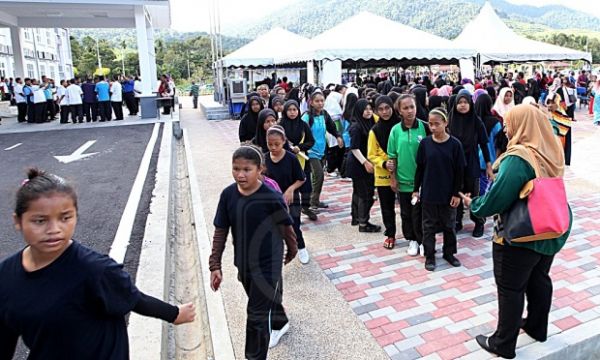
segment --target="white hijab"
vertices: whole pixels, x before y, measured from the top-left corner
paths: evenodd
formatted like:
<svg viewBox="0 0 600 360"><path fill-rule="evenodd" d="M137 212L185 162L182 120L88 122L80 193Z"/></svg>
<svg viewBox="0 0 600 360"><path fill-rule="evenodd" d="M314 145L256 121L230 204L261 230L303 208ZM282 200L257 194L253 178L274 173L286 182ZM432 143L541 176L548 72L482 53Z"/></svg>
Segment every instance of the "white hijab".
<svg viewBox="0 0 600 360"><path fill-rule="evenodd" d="M515 107L514 96L514 92L511 88L507 87L501 89L499 94L493 107L493 109L497 114L503 118L505 117L506 113L510 110ZM513 98L509 104L505 104L504 102L504 98L507 92L511 92L513 94Z"/></svg>

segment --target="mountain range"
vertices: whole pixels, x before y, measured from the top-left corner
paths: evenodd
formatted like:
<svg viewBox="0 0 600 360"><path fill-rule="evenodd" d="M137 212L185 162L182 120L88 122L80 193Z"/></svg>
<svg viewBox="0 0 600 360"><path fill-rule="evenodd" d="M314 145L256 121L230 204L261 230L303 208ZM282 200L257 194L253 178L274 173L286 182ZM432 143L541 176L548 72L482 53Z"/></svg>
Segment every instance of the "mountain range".
<svg viewBox="0 0 600 360"><path fill-rule="evenodd" d="M276 26L282 27L290 31L310 38L334 26L361 11L368 11L419 29L450 39L455 38L469 21L478 14L485 0L346 0L297 0L284 9L268 15L261 19L247 22L234 28L223 29L223 46L226 53L233 51ZM502 19L519 34L538 39L560 32L571 34L583 34L600 40L600 18L563 6L554 5L538 7L526 5L517 5L504 0L491 0L491 4ZM85 36L108 40L115 47L121 47L124 42L128 48L136 48L135 29L72 29L72 36L79 40ZM156 39L164 42L181 41L199 36L208 36L206 32L183 32L168 29L156 31ZM377 37L377 24L365 24L365 30Z"/></svg>
<svg viewBox="0 0 600 360"><path fill-rule="evenodd" d="M486 0L422 0L418 1L410 0L298 0L282 10L255 21L224 31L227 35L243 38L253 38L276 26L282 27L292 32L308 37L312 37L334 26L345 19L361 11L367 11L449 39L455 38L469 21L478 14ZM555 5L539 7L524 5L517 5L504 0L492 0L491 4L502 19L512 27L522 28L537 27L556 29L582 29L600 32L600 18L562 6ZM365 24L365 31L371 31L376 36L377 24Z"/></svg>

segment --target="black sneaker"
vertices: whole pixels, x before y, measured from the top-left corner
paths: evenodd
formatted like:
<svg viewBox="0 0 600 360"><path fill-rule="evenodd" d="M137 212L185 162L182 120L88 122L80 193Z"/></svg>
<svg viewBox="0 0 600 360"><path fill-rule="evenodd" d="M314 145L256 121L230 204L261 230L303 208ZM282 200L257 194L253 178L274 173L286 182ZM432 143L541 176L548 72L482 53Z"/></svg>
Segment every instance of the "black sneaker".
<svg viewBox="0 0 600 360"><path fill-rule="evenodd" d="M363 226L359 226L359 232L372 233L379 232L381 231L381 227L380 226L369 223L367 223L367 224Z"/></svg>
<svg viewBox="0 0 600 360"><path fill-rule="evenodd" d="M482 224L476 224L472 233L473 237L478 238L482 237L484 233L484 225Z"/></svg>
<svg viewBox="0 0 600 360"><path fill-rule="evenodd" d="M316 213L309 208L307 207L303 207L301 211L304 214L312 221L316 221L318 218Z"/></svg>
<svg viewBox="0 0 600 360"><path fill-rule="evenodd" d="M318 206L316 207L321 208L327 208L329 207L328 204L327 204L323 202L319 202Z"/></svg>
<svg viewBox="0 0 600 360"><path fill-rule="evenodd" d="M436 267L436 263L435 258L426 258L425 265L425 269L429 271L434 271Z"/></svg>
<svg viewBox="0 0 600 360"><path fill-rule="evenodd" d="M455 257L452 255L444 255L443 258L445 260L453 266L453 267L457 267L461 266L461 264L459 260Z"/></svg>
<svg viewBox="0 0 600 360"><path fill-rule="evenodd" d="M479 345L482 348L488 352L494 355L499 356L503 358L509 359L513 359L517 356L514 352L511 354L504 354L500 352L489 344L489 337L482 335L477 335L476 337L476 341Z"/></svg>
<svg viewBox="0 0 600 360"><path fill-rule="evenodd" d="M456 222L455 227L455 231L458 232L462 230L463 229L463 225L462 222Z"/></svg>

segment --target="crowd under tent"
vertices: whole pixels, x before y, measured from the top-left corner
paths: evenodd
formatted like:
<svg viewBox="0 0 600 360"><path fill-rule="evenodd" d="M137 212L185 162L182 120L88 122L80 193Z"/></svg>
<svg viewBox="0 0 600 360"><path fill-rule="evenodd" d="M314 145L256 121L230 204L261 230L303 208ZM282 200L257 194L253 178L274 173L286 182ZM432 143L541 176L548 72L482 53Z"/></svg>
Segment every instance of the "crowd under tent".
<svg viewBox="0 0 600 360"><path fill-rule="evenodd" d="M275 67L275 58L287 55L291 49L308 49L310 45L310 40L306 38L281 28L276 27L242 47L222 58L222 66L225 68L247 68L251 69L260 68L270 68Z"/></svg>
<svg viewBox="0 0 600 360"><path fill-rule="evenodd" d="M311 39L311 48L307 51L297 50L293 55L281 56L276 59L276 64L306 64L309 81L314 78L313 71L314 62L321 62L321 83L337 83L341 81L342 68L350 68L425 65L440 64L458 64L462 59L471 64L476 52L470 47L461 47L448 40L368 12L362 12L347 19L330 29ZM374 36L364 29L365 24L377 24L378 35Z"/></svg>
<svg viewBox="0 0 600 360"><path fill-rule="evenodd" d="M504 23L494 10L489 2L486 2L477 16L467 24L461 33L453 42L457 47L475 47L478 54L480 64L495 63L519 63L549 61L580 60L591 62L592 58L591 53L579 51L525 38L517 34Z"/></svg>

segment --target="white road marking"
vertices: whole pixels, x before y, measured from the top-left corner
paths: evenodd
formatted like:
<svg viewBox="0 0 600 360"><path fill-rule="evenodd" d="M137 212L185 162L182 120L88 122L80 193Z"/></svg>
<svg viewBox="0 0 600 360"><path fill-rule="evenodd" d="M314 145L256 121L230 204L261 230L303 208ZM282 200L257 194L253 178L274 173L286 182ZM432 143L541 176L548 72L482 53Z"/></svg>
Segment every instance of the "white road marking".
<svg viewBox="0 0 600 360"><path fill-rule="evenodd" d="M120 222L110 249L109 256L119 263L123 263L124 259L129 243L139 203L149 168L152 155L158 135L160 123L155 123L153 131L143 156L134 182ZM170 133L165 136L171 136Z"/></svg>
<svg viewBox="0 0 600 360"><path fill-rule="evenodd" d="M6 148L5 147L4 151L9 151L18 147L21 145L22 145L22 143L18 143L14 145Z"/></svg>
<svg viewBox="0 0 600 360"><path fill-rule="evenodd" d="M85 143L77 149L70 155L60 156L54 156L59 162L67 164L72 162L86 158L93 155L97 154L98 152L83 154L87 149L94 145L97 140L90 140Z"/></svg>

